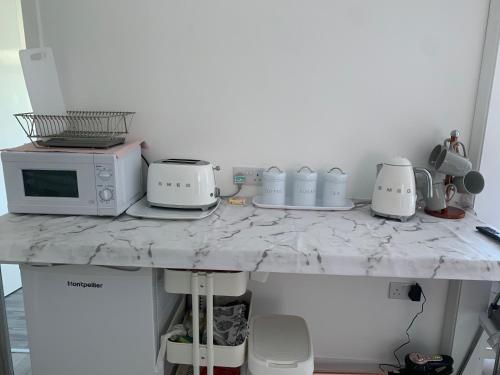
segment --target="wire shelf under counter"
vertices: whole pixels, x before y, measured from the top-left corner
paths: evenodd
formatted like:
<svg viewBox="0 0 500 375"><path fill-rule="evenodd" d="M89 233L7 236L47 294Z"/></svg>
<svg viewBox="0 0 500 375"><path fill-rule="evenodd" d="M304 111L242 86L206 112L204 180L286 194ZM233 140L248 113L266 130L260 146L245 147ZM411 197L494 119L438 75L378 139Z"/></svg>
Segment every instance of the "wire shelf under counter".
<svg viewBox="0 0 500 375"><path fill-rule="evenodd" d="M108 148L124 142L133 118L135 112L113 111L67 111L66 115L54 115L27 113L20 113L14 115L22 128L32 143L37 147L73 147L96 148Z"/></svg>

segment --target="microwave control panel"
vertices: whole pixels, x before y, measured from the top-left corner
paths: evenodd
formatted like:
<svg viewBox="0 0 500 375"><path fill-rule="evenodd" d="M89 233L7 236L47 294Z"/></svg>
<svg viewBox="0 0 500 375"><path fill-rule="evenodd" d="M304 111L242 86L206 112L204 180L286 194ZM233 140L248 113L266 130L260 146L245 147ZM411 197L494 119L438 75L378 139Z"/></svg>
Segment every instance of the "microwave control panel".
<svg viewBox="0 0 500 375"><path fill-rule="evenodd" d="M97 193L98 205L105 208L108 207L114 207L116 199L115 194L115 178L113 169L113 165L99 164L95 164L95 173Z"/></svg>

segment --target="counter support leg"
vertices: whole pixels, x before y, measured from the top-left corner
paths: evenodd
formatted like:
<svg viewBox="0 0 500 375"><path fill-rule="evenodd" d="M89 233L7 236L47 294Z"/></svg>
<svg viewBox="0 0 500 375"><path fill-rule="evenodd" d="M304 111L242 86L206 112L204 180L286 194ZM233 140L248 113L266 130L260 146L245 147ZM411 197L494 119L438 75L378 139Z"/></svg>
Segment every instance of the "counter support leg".
<svg viewBox="0 0 500 375"><path fill-rule="evenodd" d="M495 357L495 361L492 375L497 375L499 370L500 362L500 345L499 343L496 347L495 353L496 353Z"/></svg>
<svg viewBox="0 0 500 375"><path fill-rule="evenodd" d="M207 375L213 375L214 371L214 359L213 336L213 301L214 297L213 293L214 285L214 277L213 273L207 273L206 301L206 314L207 336Z"/></svg>
<svg viewBox="0 0 500 375"><path fill-rule="evenodd" d="M480 339L483 332L483 327L480 325L477 330L464 358L456 374L458 375L462 375L469 362L472 355Z"/></svg>
<svg viewBox="0 0 500 375"><path fill-rule="evenodd" d="M11 353L11 349L10 344L8 330L4 296L2 279L0 270L0 374L5 375L14 375Z"/></svg>
<svg viewBox="0 0 500 375"><path fill-rule="evenodd" d="M199 321L199 284L198 273L194 272L193 271L191 280L192 298L192 320L193 342L193 371L194 375L200 375L200 360Z"/></svg>

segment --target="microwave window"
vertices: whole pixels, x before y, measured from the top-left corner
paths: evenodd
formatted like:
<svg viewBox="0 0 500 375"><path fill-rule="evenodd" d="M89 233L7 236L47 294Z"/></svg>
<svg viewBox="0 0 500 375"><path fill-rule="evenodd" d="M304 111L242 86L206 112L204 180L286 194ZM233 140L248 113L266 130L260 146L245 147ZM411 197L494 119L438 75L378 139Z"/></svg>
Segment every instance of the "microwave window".
<svg viewBox="0 0 500 375"><path fill-rule="evenodd" d="M77 173L76 171L54 170L22 170L25 196L40 197L60 197L77 198L79 197L78 188Z"/></svg>

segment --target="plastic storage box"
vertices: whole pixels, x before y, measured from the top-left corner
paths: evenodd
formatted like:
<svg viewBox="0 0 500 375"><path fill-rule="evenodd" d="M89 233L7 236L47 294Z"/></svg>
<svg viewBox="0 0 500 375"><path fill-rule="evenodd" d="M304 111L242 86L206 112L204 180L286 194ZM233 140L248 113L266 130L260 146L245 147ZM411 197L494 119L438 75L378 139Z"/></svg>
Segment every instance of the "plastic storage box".
<svg viewBox="0 0 500 375"><path fill-rule="evenodd" d="M245 294L249 277L249 272L229 272L215 271L211 272L184 270L178 270L166 269L164 280L165 290L170 293L183 294L192 294L192 286L191 284L193 271L199 275L198 279L199 283L198 291L199 295L206 295L207 282L206 277L207 273L211 273L213 276L213 295L230 296L240 296Z"/></svg>
<svg viewBox="0 0 500 375"><path fill-rule="evenodd" d="M222 367L238 367L244 364L245 358L245 351L248 338L240 345L236 346L228 346L214 345L214 365ZM193 344L189 343L182 343L167 341L166 356L169 363L176 364L193 364ZM248 304L247 317L251 316L252 304L252 293L248 291L243 296L237 297L217 297L217 301L223 304L238 300L244 301ZM182 322L185 315L185 299L179 306L170 324L169 330L173 326ZM208 359L207 350L207 345L200 345L200 366L207 366Z"/></svg>
<svg viewBox="0 0 500 375"><path fill-rule="evenodd" d="M252 318L250 324L248 355L248 367L250 375L312 375L314 370L314 360L312 344L305 320L299 316L281 315L260 315Z"/></svg>

